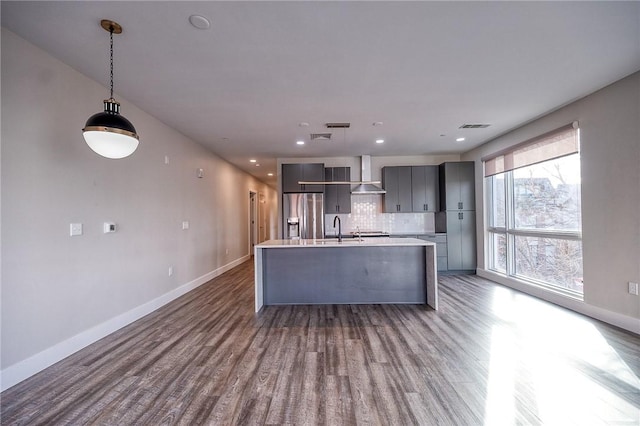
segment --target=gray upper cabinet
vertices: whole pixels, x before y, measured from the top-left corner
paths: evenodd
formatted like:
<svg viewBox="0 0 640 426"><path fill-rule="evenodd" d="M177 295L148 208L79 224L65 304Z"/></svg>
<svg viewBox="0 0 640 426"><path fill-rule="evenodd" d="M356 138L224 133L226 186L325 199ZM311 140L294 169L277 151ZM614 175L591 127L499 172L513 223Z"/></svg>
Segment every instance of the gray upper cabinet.
<svg viewBox="0 0 640 426"><path fill-rule="evenodd" d="M475 183L474 162L448 162L440 165L439 168L440 206L439 207L440 211L459 210L475 210Z"/></svg>
<svg viewBox="0 0 640 426"><path fill-rule="evenodd" d="M325 176L324 165L323 163L304 163L300 164L282 164L282 193L320 193L324 192L324 185L301 185L297 183L300 181L324 181Z"/></svg>
<svg viewBox="0 0 640 426"><path fill-rule="evenodd" d="M325 202L325 213L329 214L342 213L351 213L351 185L340 184L342 185L326 185L324 198ZM332 167L330 168L325 168L325 173L324 177L325 181L351 181L350 167Z"/></svg>
<svg viewBox="0 0 640 426"><path fill-rule="evenodd" d="M383 196L383 211L387 213L408 212L412 212L412 180L411 166L397 166L393 167L382 167L382 180L383 186L386 192Z"/></svg>
<svg viewBox="0 0 640 426"><path fill-rule="evenodd" d="M439 170L438 166L428 166L411 166L412 208L412 212L433 212L438 211L438 192Z"/></svg>

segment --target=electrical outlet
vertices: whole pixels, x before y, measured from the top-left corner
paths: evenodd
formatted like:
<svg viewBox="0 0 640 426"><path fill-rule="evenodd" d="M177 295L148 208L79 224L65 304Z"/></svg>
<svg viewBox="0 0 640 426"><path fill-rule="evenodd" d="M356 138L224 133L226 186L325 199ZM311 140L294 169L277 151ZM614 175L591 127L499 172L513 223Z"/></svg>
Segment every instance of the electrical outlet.
<svg viewBox="0 0 640 426"><path fill-rule="evenodd" d="M168 275L170 278L173 274L173 268L171 265L168 269Z"/></svg>
<svg viewBox="0 0 640 426"><path fill-rule="evenodd" d="M225 254L228 255L229 253L229 249L226 249Z"/></svg>
<svg viewBox="0 0 640 426"><path fill-rule="evenodd" d="M639 284L634 282L628 282L628 289L629 293L635 295L639 295Z"/></svg>
<svg viewBox="0 0 640 426"><path fill-rule="evenodd" d="M182 224L182 229L185 230L189 229L189 221L183 221Z"/></svg>

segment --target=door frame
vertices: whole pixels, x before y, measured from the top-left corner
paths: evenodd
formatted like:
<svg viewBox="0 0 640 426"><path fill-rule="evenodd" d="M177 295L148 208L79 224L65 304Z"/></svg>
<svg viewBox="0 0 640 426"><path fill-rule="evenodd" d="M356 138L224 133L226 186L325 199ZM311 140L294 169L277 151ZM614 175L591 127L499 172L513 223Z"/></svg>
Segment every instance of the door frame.
<svg viewBox="0 0 640 426"><path fill-rule="evenodd" d="M259 234L258 222L259 216L259 206L258 191L249 190L249 204L248 208L249 212L248 223L248 236L249 234L248 243L249 255L253 257L254 251L254 246L258 244Z"/></svg>

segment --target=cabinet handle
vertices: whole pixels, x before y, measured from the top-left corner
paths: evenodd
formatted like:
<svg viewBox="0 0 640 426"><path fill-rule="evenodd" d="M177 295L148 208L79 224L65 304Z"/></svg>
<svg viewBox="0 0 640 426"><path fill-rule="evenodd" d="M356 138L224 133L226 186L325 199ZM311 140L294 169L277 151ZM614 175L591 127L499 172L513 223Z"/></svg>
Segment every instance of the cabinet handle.
<svg viewBox="0 0 640 426"><path fill-rule="evenodd" d="M461 202L458 203L458 208L461 209L463 209L463 203Z"/></svg>
<svg viewBox="0 0 640 426"><path fill-rule="evenodd" d="M428 204L425 204L425 206L424 210L427 211L428 211Z"/></svg>
<svg viewBox="0 0 640 426"><path fill-rule="evenodd" d="M458 215L459 220L463 220L463 214L461 211Z"/></svg>
<svg viewBox="0 0 640 426"><path fill-rule="evenodd" d="M399 212L400 210L400 205L396 205L396 211Z"/></svg>

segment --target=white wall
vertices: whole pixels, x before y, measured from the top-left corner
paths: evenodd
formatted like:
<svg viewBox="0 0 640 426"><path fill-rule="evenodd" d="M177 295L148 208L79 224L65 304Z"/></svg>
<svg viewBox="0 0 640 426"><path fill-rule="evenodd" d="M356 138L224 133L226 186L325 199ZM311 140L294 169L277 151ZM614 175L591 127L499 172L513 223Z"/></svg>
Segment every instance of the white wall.
<svg viewBox="0 0 640 426"><path fill-rule="evenodd" d="M120 160L105 159L92 152L84 142L81 129L89 115L100 111L108 89L72 69L9 31L2 29L2 98L1 219L2 241L1 361L3 389L158 307L248 258L249 254L249 190L262 194L265 223L269 224L267 238L275 236L277 208L275 191L142 111L116 94L123 114L134 123L141 139L140 147L131 157ZM84 223L84 236L69 237L70 222ZM113 234L102 234L103 221L116 221L119 230ZM190 221L190 230L181 230L182 220ZM204 168L204 178L197 179L197 168ZM174 271L173 276L167 274L171 265Z"/></svg>
<svg viewBox="0 0 640 426"><path fill-rule="evenodd" d="M628 294L628 281L640 282L640 71L582 99L549 114L463 155L462 160L476 160L476 178L478 230L478 264L481 269L485 267L484 217L482 204L484 194L481 157L492 153L577 120L580 126L581 152L584 285L584 305L555 298L555 302L570 304L573 308L640 333L640 297Z"/></svg>

